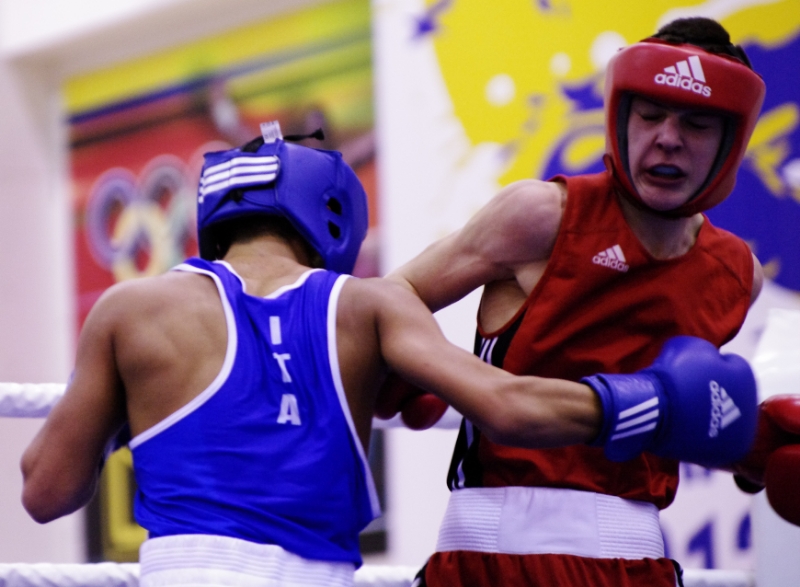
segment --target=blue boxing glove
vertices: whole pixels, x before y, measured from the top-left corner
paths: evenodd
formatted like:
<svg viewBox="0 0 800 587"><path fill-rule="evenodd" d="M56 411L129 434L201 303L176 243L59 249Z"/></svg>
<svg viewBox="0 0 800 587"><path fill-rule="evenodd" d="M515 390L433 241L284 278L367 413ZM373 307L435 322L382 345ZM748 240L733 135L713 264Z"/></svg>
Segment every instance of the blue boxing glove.
<svg viewBox="0 0 800 587"><path fill-rule="evenodd" d="M755 379L748 363L741 357L731 354L722 355L714 345L696 337L683 336L670 339L664 346L659 356L651 366L633 374L599 374L580 380L598 392L603 408L604 420L600 434L591 444L605 447L605 454L611 461L624 461L634 457L643 451L708 467L721 467L741 460L748 452L754 440L757 420L757 396Z"/></svg>

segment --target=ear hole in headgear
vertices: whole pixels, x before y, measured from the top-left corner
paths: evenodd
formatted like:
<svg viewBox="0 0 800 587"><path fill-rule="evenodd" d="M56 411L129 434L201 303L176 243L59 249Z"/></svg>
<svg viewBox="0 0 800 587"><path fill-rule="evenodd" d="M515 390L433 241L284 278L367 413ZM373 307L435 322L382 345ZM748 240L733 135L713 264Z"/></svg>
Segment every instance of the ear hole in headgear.
<svg viewBox="0 0 800 587"><path fill-rule="evenodd" d="M342 207L341 203L337 198L332 197L327 200L326 206L328 210L337 215L342 215Z"/></svg>

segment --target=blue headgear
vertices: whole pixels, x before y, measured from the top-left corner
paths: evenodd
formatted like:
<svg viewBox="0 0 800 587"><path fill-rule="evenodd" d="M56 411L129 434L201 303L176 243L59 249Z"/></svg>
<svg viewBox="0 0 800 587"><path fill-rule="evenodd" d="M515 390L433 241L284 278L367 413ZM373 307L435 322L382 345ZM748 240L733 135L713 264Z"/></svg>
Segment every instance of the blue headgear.
<svg viewBox="0 0 800 587"><path fill-rule="evenodd" d="M351 273L368 228L367 198L357 177L338 152L315 149L278 140L262 144L254 153L239 148L205 154L198 193L198 239L201 257L211 260L216 259L216 251L209 227L227 219L257 215L271 215L286 218L323 260L325 268L340 273Z"/></svg>

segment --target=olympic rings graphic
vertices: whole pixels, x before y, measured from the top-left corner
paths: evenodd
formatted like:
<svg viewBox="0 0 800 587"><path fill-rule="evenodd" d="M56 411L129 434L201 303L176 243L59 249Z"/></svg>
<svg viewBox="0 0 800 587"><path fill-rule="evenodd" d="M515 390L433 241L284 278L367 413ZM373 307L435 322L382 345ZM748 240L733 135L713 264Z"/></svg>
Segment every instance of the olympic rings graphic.
<svg viewBox="0 0 800 587"><path fill-rule="evenodd" d="M195 178L191 177L186 164L178 157L171 155L159 155L149 162L138 177L125 168L112 168L102 174L91 189L85 212L87 245L91 254L98 265L112 272L117 281L162 273L185 258L195 239Z"/></svg>

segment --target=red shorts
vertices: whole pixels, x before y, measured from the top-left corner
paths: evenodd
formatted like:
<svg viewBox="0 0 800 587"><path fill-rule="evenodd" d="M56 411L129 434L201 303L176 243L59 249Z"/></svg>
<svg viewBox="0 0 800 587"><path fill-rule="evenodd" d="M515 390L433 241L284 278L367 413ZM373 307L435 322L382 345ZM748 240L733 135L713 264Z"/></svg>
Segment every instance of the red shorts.
<svg viewBox="0 0 800 587"><path fill-rule="evenodd" d="M667 558L630 560L580 557L572 555L551 554L522 555L459 551L434 553L420 573L418 587L661 587L682 587L680 567L673 561Z"/></svg>

